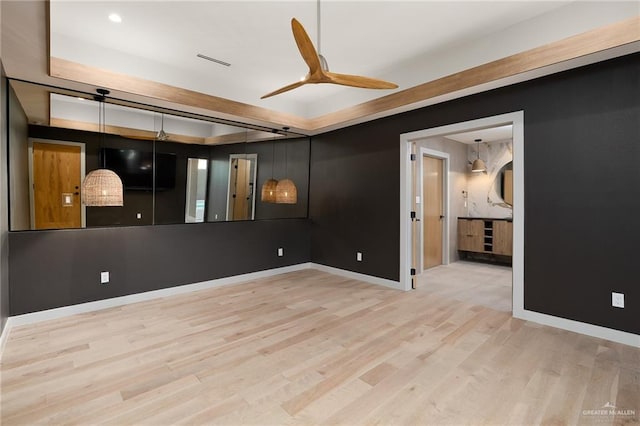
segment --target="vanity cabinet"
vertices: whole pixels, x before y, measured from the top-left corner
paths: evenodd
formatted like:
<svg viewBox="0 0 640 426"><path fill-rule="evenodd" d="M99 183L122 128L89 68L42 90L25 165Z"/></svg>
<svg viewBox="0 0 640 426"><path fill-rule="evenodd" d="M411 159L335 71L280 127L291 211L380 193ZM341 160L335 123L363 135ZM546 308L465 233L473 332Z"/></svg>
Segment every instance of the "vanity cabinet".
<svg viewBox="0 0 640 426"><path fill-rule="evenodd" d="M458 219L458 250L464 251L479 252L483 252L484 225L484 221L480 220L476 220Z"/></svg>
<svg viewBox="0 0 640 426"><path fill-rule="evenodd" d="M502 255L512 256L513 238L513 225L511 221L503 220L493 220L493 240L492 253Z"/></svg>
<svg viewBox="0 0 640 426"><path fill-rule="evenodd" d="M458 250L464 252L508 256L512 256L513 236L512 220L503 219L483 218L458 218Z"/></svg>

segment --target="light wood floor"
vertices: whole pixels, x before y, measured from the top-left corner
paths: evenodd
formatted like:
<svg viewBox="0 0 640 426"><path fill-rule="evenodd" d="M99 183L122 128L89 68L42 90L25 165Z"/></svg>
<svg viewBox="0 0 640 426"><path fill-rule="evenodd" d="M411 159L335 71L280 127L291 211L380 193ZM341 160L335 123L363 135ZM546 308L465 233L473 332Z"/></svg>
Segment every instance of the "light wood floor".
<svg viewBox="0 0 640 426"><path fill-rule="evenodd" d="M12 329L1 364L1 424L229 424L287 425L292 424L391 424L404 425L449 424L620 424L640 421L640 349L513 319L508 312L469 300L459 289L449 293L444 285L420 285L416 291L405 293L315 271L307 270L242 284L130 305ZM616 405L620 415L592 414L608 403ZM477 286L462 274L458 279ZM635 411L635 415L626 415L620 410ZM492 300L485 293L480 300Z"/></svg>

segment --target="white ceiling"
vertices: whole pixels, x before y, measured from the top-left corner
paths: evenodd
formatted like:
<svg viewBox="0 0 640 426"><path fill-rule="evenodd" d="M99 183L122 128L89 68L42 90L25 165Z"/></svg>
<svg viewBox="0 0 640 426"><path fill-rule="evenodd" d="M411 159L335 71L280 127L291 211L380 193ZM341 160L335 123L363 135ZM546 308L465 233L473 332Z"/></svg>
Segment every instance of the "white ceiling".
<svg viewBox="0 0 640 426"><path fill-rule="evenodd" d="M483 129L479 129L467 132L448 135L445 138L466 144L474 144L476 139L481 139L481 142L487 143L488 142L503 141L512 139L513 130L511 125L504 125L506 126L501 126Z"/></svg>
<svg viewBox="0 0 640 426"><path fill-rule="evenodd" d="M295 16L305 27L317 46L316 1L71 1L51 0L51 55L65 59L204 93L305 117L313 117L361 103L393 92L369 90L327 85L307 86L263 101L260 96L298 79L307 72L291 33L290 20ZM638 2L588 1L335 1L323 0L321 4L321 47L332 71L362 75L394 81L403 89L598 27L638 15ZM198 52L231 63L229 68L195 57ZM122 23L116 24L107 19L114 11L122 16Z"/></svg>

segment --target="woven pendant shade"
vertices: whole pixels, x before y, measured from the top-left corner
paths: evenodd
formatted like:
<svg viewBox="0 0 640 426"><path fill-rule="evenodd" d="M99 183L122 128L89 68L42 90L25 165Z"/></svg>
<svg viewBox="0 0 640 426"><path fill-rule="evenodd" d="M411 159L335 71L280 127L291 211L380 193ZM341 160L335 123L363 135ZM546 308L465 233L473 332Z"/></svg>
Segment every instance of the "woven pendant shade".
<svg viewBox="0 0 640 426"><path fill-rule="evenodd" d="M261 201L268 203L276 203L276 193L277 189L278 181L272 178L264 183L262 187L261 194Z"/></svg>
<svg viewBox="0 0 640 426"><path fill-rule="evenodd" d="M486 166L483 160L478 158L479 159L477 159L473 161L471 171L474 172L482 172L486 171Z"/></svg>
<svg viewBox="0 0 640 426"><path fill-rule="evenodd" d="M87 206L95 206L99 207L110 206L123 206L123 185L121 180L115 172L107 169L96 169L87 174L82 184L82 201Z"/></svg>
<svg viewBox="0 0 640 426"><path fill-rule="evenodd" d="M297 189L293 181L289 179L284 179L279 181L278 180L276 191L276 203L283 204L297 204Z"/></svg>

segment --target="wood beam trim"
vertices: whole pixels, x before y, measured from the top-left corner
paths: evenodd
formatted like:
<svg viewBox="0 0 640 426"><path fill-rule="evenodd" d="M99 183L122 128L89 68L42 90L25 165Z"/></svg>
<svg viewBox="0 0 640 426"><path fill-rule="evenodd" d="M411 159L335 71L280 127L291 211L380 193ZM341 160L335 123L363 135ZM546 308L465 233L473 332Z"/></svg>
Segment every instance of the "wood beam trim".
<svg viewBox="0 0 640 426"><path fill-rule="evenodd" d="M376 114L483 84L517 75L584 56L640 41L640 17L635 17L630 19L616 23L497 60L434 80L370 101L312 119L308 131L315 131L338 124Z"/></svg>
<svg viewBox="0 0 640 426"><path fill-rule="evenodd" d="M593 30L434 80L338 111L308 119L230 100L84 65L54 57L50 58L51 76L153 98L192 107L199 108L239 117L294 127L303 131L313 132L391 110L520 74L621 46L640 41L640 16Z"/></svg>
<svg viewBox="0 0 640 426"><path fill-rule="evenodd" d="M156 136L157 132L118 126L105 125L105 133L118 135L126 138L153 141ZM100 132L98 124L94 123L63 119L53 117L50 121L52 127L56 127L95 132ZM202 137L198 137L174 134L169 134L170 139L165 142L172 142L190 144L202 144L206 143L206 139Z"/></svg>
<svg viewBox="0 0 640 426"><path fill-rule="evenodd" d="M87 84L98 87L102 87L142 96L230 115L270 123L277 123L278 125L304 129L309 127L309 120L301 117L198 92L168 85L78 63L55 57L49 57L50 76Z"/></svg>

